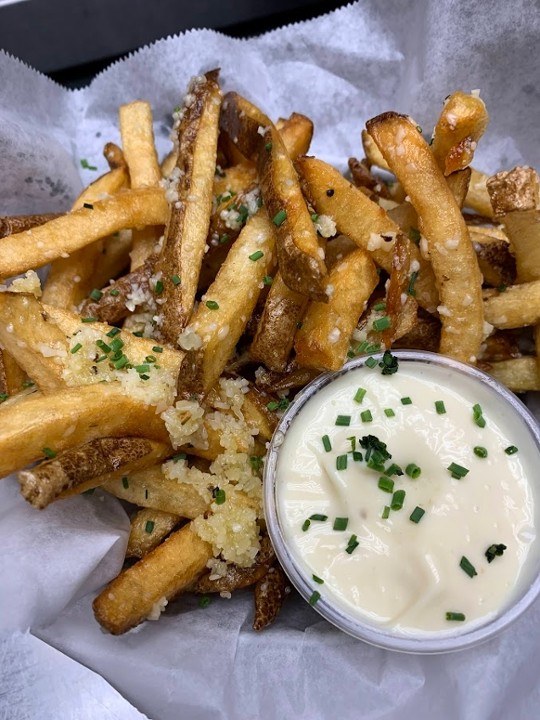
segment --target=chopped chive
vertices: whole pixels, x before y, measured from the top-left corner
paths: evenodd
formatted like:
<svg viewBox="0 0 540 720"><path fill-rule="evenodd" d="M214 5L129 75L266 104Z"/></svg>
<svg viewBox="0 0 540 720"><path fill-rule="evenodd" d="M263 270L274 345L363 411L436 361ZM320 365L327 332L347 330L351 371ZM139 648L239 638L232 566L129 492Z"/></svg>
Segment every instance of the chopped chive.
<svg viewBox="0 0 540 720"><path fill-rule="evenodd" d="M90 292L89 297L94 300L99 301L103 296L103 292L98 289L95 288Z"/></svg>
<svg viewBox="0 0 540 720"><path fill-rule="evenodd" d="M93 210L94 208L93 204L89 203L83 203L83 207L87 209Z"/></svg>
<svg viewBox="0 0 540 720"><path fill-rule="evenodd" d="M366 359L365 364L371 369L372 369L377 366L377 361L375 358L371 357L370 357Z"/></svg>
<svg viewBox="0 0 540 720"><path fill-rule="evenodd" d="M174 463L175 463L182 460L186 460L187 458L187 454L185 453L178 453L171 458Z"/></svg>
<svg viewBox="0 0 540 720"><path fill-rule="evenodd" d="M461 479L467 475L469 471L468 469L454 462L449 465L447 469L450 471L451 475L454 479Z"/></svg>
<svg viewBox="0 0 540 720"><path fill-rule="evenodd" d="M122 339L118 337L116 337L110 342L110 346L113 352L117 352L121 350L121 349L124 345L124 343Z"/></svg>
<svg viewBox="0 0 540 720"><path fill-rule="evenodd" d="M280 227L287 217L287 215L286 210L282 209L273 217L273 222L276 226Z"/></svg>
<svg viewBox="0 0 540 720"><path fill-rule="evenodd" d="M198 604L200 608L205 609L211 604L211 600L210 596L206 595L204 595L198 600Z"/></svg>
<svg viewBox="0 0 540 720"><path fill-rule="evenodd" d="M43 454L50 459L52 459L56 457L57 453L52 449L48 447L43 447L42 452Z"/></svg>
<svg viewBox="0 0 540 720"><path fill-rule="evenodd" d="M83 495L87 495L89 496L94 494L96 489L97 488L90 488L82 492Z"/></svg>
<svg viewBox="0 0 540 720"><path fill-rule="evenodd" d="M215 310L219 309L219 304L215 301L213 301L209 300L211 301L206 301L206 306L208 309Z"/></svg>
<svg viewBox="0 0 540 720"><path fill-rule="evenodd" d="M81 320L82 323L92 323L97 321L98 320L94 317L85 317L81 318Z"/></svg>
<svg viewBox="0 0 540 720"><path fill-rule="evenodd" d="M385 468L383 463L375 458L376 457L370 457L367 461L367 467L378 472L384 472ZM367 459L367 455L366 453L366 457Z"/></svg>
<svg viewBox="0 0 540 720"><path fill-rule="evenodd" d="M263 458L259 456L251 456L250 459L250 463L253 470L257 472L261 469L264 463Z"/></svg>
<svg viewBox="0 0 540 720"><path fill-rule="evenodd" d="M417 479L420 476L421 472L421 468L415 464L411 463L406 467L405 471L408 476L413 479Z"/></svg>
<svg viewBox="0 0 540 720"><path fill-rule="evenodd" d="M218 505L224 504L226 499L226 495L225 490L222 489L218 489L214 496L215 503Z"/></svg>
<svg viewBox="0 0 540 720"><path fill-rule="evenodd" d="M319 600L321 596L319 592L318 591L314 591L310 597L309 600L309 604L312 606L316 605Z"/></svg>
<svg viewBox="0 0 540 720"><path fill-rule="evenodd" d="M266 275L263 279L263 283L265 286L269 286L272 285L273 280L272 276Z"/></svg>
<svg viewBox="0 0 540 720"><path fill-rule="evenodd" d="M475 446L473 449L474 454L480 458L485 458L489 455L487 449L481 446Z"/></svg>
<svg viewBox="0 0 540 720"><path fill-rule="evenodd" d="M338 415L336 419L335 424L337 426L350 426L351 416L345 415Z"/></svg>
<svg viewBox="0 0 540 720"><path fill-rule="evenodd" d="M33 387L35 384L32 380L27 380L22 383L22 388L26 389L27 388Z"/></svg>
<svg viewBox="0 0 540 720"><path fill-rule="evenodd" d="M416 127L417 133L418 131L421 135L423 131L423 130L421 126L417 125Z"/></svg>
<svg viewBox="0 0 540 720"><path fill-rule="evenodd" d="M120 291L114 288L109 291L109 295L113 297L118 297L116 296L120 295Z"/></svg>
<svg viewBox="0 0 540 720"><path fill-rule="evenodd" d="M482 428L486 426L486 422L483 416L483 412L481 407L478 403L473 406L473 420L475 424Z"/></svg>
<svg viewBox="0 0 540 720"><path fill-rule="evenodd" d="M390 408L387 408L383 410L386 417L394 417L395 415L395 414L394 410Z"/></svg>
<svg viewBox="0 0 540 720"><path fill-rule="evenodd" d="M391 510L396 511L402 509L404 500L405 499L406 491L401 489L394 492L391 503Z"/></svg>
<svg viewBox="0 0 540 720"><path fill-rule="evenodd" d="M362 422L366 423L368 422L372 422L373 418L372 414L370 410L366 410L362 412L361 411L360 417Z"/></svg>
<svg viewBox="0 0 540 720"><path fill-rule="evenodd" d="M324 584L324 580L317 576L318 575L313 574L312 577L312 578L316 583L320 584Z"/></svg>
<svg viewBox="0 0 540 720"><path fill-rule="evenodd" d="M506 291L508 286L506 284L502 284L497 287L498 292L502 292Z"/></svg>
<svg viewBox="0 0 540 720"><path fill-rule="evenodd" d="M386 304L383 300L382 302L379 302L373 305L373 310L378 311L382 311L386 309Z"/></svg>
<svg viewBox="0 0 540 720"><path fill-rule="evenodd" d="M95 362L96 362L96 364L100 363L108 359L107 353L103 355L99 356Z"/></svg>
<svg viewBox="0 0 540 720"><path fill-rule="evenodd" d="M350 437L346 439L349 440L351 444L351 448L350 452L355 452L356 448L356 439L355 435Z"/></svg>
<svg viewBox="0 0 540 720"><path fill-rule="evenodd" d="M513 445L506 447L504 452L508 455L512 455L517 453L518 452L518 448L515 446Z"/></svg>
<svg viewBox="0 0 540 720"><path fill-rule="evenodd" d="M346 551L348 554L352 554L357 547L358 547L359 543L355 534L353 534L349 539L347 544Z"/></svg>
<svg viewBox="0 0 540 720"><path fill-rule="evenodd" d="M347 529L348 523L348 518L346 517L336 517L333 524L333 530L339 531L343 531Z"/></svg>
<svg viewBox="0 0 540 720"><path fill-rule="evenodd" d="M179 276L176 274L170 277L171 281L175 286L177 286L181 284L181 280Z"/></svg>
<svg viewBox="0 0 540 720"><path fill-rule="evenodd" d="M381 375L392 375L398 371L399 365L398 358L392 354L389 350L385 350L381 361L378 366L382 368Z"/></svg>
<svg viewBox="0 0 540 720"><path fill-rule="evenodd" d="M462 570L471 578L478 574L474 567L466 557L462 555L459 565Z"/></svg>
<svg viewBox="0 0 540 720"><path fill-rule="evenodd" d="M134 365L134 369L139 373L146 373L150 371L150 366L147 364L143 364L135 366Z"/></svg>
<svg viewBox="0 0 540 720"><path fill-rule="evenodd" d="M418 275L418 273L419 272L415 271L411 273L407 290L407 294L413 297L416 295L415 285Z"/></svg>
<svg viewBox="0 0 540 720"><path fill-rule="evenodd" d="M388 519L390 514L390 506L386 505L383 510L382 515L381 514L382 519Z"/></svg>
<svg viewBox="0 0 540 720"><path fill-rule="evenodd" d="M125 354L122 354L120 358L117 360L113 362L115 369L120 370L118 369L123 369L125 366L129 364L129 360Z"/></svg>
<svg viewBox="0 0 540 720"><path fill-rule="evenodd" d="M415 523L418 523L422 518L425 513L424 509L418 506L416 506L409 517L410 520Z"/></svg>
<svg viewBox="0 0 540 720"><path fill-rule="evenodd" d="M84 158L80 159L81 168L94 171L97 170L97 166L94 166L89 164L87 158Z"/></svg>
<svg viewBox="0 0 540 720"><path fill-rule="evenodd" d="M97 347L99 347L103 352L107 353L111 352L111 347L104 342L103 340L99 339L95 343Z"/></svg>
<svg viewBox="0 0 540 720"><path fill-rule="evenodd" d="M0 393L0 403L2 403L6 401L9 397L9 394L7 393Z"/></svg>
<svg viewBox="0 0 540 720"><path fill-rule="evenodd" d="M319 215L315 213L311 215L312 222L313 221L315 223L318 221L319 217Z"/></svg>
<svg viewBox="0 0 540 720"><path fill-rule="evenodd" d="M152 349L152 351L157 353L161 353L163 352L163 348L160 346L153 346Z"/></svg>
<svg viewBox="0 0 540 720"><path fill-rule="evenodd" d="M362 461L363 457L361 452L355 451L354 450L352 454L353 458L353 461Z"/></svg>
<svg viewBox="0 0 540 720"><path fill-rule="evenodd" d="M140 331L136 331L132 332L132 335L136 337L142 338L144 334L144 333L141 329Z"/></svg>
<svg viewBox="0 0 540 720"><path fill-rule="evenodd" d="M260 259L264 256L264 253L260 250L255 252L249 256L249 259L253 261L256 261Z"/></svg>
<svg viewBox="0 0 540 720"><path fill-rule="evenodd" d="M381 332L391 327L391 321L388 315L383 317L376 319L373 323L373 330L378 331L376 332Z"/></svg>
<svg viewBox="0 0 540 720"><path fill-rule="evenodd" d="M267 152L269 152L272 150L273 144L272 142L267 142L264 147Z"/></svg>
<svg viewBox="0 0 540 720"><path fill-rule="evenodd" d="M311 524L311 520L307 519L303 522L302 527L302 531L305 532L308 530Z"/></svg>
<svg viewBox="0 0 540 720"><path fill-rule="evenodd" d="M77 343L71 350L71 354L75 354L76 353L82 348L82 344L81 343Z"/></svg>
<svg viewBox="0 0 540 720"><path fill-rule="evenodd" d="M220 244L224 244L229 241L230 238L228 234L226 233L221 236L220 235L219 242Z"/></svg>
<svg viewBox="0 0 540 720"><path fill-rule="evenodd" d="M159 280L155 283L154 290L155 294L160 294L163 292L164 286L163 282L160 280Z"/></svg>
<svg viewBox="0 0 540 720"><path fill-rule="evenodd" d="M380 476L378 483L378 487L385 492L392 493L394 486L394 481L388 477Z"/></svg>
<svg viewBox="0 0 540 720"><path fill-rule="evenodd" d="M400 466L394 463L393 463L383 472L386 476L390 477L393 475L401 476L404 474L403 471Z"/></svg>
<svg viewBox="0 0 540 720"><path fill-rule="evenodd" d="M285 410L289 407L290 403L288 399L283 397L278 400L280 401L272 401L267 404L267 408L271 411L280 410Z"/></svg>
<svg viewBox="0 0 540 720"><path fill-rule="evenodd" d="M402 405L411 405L412 403L412 402L411 398L407 396L400 399Z"/></svg>
<svg viewBox="0 0 540 720"><path fill-rule="evenodd" d="M149 355L145 357L145 362L150 363L155 363L157 359L156 360L155 356Z"/></svg>
<svg viewBox="0 0 540 720"><path fill-rule="evenodd" d="M110 331L106 333L106 336L112 338L113 338L121 332L119 328L115 327L112 327Z"/></svg>
<svg viewBox="0 0 540 720"><path fill-rule="evenodd" d="M324 448L326 452L330 452L332 448L331 442L329 436L325 434L322 438L322 443Z"/></svg>
<svg viewBox="0 0 540 720"><path fill-rule="evenodd" d="M363 388L358 388L358 389L354 397L354 401L361 404L367 392L367 390Z"/></svg>
<svg viewBox="0 0 540 720"><path fill-rule="evenodd" d="M368 344L367 348L366 349L366 353L378 352L381 348L381 343L376 343Z"/></svg>
<svg viewBox="0 0 540 720"><path fill-rule="evenodd" d="M465 621L465 615L462 613L456 612L452 612L448 611L447 613L446 611L446 620L449 621Z"/></svg>
<svg viewBox="0 0 540 720"><path fill-rule="evenodd" d="M155 526L155 522L151 520L148 520L145 525L145 532L149 534L151 534L153 531Z"/></svg>
<svg viewBox="0 0 540 720"><path fill-rule="evenodd" d="M315 521L323 522L327 520L328 516L323 514L315 513L310 516L309 519Z"/></svg>
<svg viewBox="0 0 540 720"><path fill-rule="evenodd" d="M408 235L411 240L416 243L420 243L419 242L421 238L421 235L418 229L411 227L408 232Z"/></svg>
<svg viewBox="0 0 540 720"><path fill-rule="evenodd" d="M341 455L336 457L336 469L339 470L344 470L347 468L347 464L348 460L346 453L345 455Z"/></svg>
<svg viewBox="0 0 540 720"><path fill-rule="evenodd" d="M122 476L122 484L125 489L127 489L129 486L129 481L128 477L124 476L123 478Z"/></svg>
<svg viewBox="0 0 540 720"><path fill-rule="evenodd" d="M435 407L437 414L445 414L446 412L444 401L438 400L439 401L435 401Z"/></svg>
<svg viewBox="0 0 540 720"><path fill-rule="evenodd" d="M145 381L150 379L150 376L146 374L140 374L139 377L139 379Z"/></svg>
<svg viewBox="0 0 540 720"><path fill-rule="evenodd" d="M504 552L507 548L507 546L503 544L493 544L486 550L485 555L489 564L498 556L502 556Z"/></svg>

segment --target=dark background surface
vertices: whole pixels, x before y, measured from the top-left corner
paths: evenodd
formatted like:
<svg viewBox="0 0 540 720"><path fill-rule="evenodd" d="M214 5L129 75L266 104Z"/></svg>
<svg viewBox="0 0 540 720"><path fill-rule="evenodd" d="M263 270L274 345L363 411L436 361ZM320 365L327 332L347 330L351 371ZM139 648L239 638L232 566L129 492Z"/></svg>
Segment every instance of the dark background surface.
<svg viewBox="0 0 540 720"><path fill-rule="evenodd" d="M323 14L348 3L329 0L314 2L310 0L192 0L188 3L184 0L27 0L6 5L0 0L0 47L67 87L80 87L89 83L95 75L112 62L153 41L192 28L209 28L218 30L234 37L247 37Z"/></svg>

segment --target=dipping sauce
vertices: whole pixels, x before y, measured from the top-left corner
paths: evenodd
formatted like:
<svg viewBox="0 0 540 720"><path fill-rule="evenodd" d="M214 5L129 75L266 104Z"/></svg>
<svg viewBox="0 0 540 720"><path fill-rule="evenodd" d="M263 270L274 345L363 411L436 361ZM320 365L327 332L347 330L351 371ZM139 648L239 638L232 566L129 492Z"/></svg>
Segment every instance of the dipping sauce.
<svg viewBox="0 0 540 720"><path fill-rule="evenodd" d="M401 360L397 372L383 375L378 358L374 367L363 366L350 369L312 395L295 416L280 446L276 465L275 496L279 525L288 551L313 590L311 602L315 605L320 597L363 622L405 635L457 634L489 621L510 603L517 589L532 581L526 563L536 537L535 496L531 483L538 468L538 450L534 437L519 413L496 391L474 378L445 365Z"/></svg>

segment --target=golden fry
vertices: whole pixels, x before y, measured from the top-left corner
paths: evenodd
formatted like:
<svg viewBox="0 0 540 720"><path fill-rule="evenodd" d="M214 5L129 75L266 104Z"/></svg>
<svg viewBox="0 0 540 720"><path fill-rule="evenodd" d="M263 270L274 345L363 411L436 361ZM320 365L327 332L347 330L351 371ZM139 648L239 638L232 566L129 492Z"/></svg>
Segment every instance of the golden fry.
<svg viewBox="0 0 540 720"><path fill-rule="evenodd" d="M142 558L157 547L179 522L181 518L177 515L162 511L145 508L140 510L131 517L130 521L131 527L130 534L126 551L126 557L133 557Z"/></svg>

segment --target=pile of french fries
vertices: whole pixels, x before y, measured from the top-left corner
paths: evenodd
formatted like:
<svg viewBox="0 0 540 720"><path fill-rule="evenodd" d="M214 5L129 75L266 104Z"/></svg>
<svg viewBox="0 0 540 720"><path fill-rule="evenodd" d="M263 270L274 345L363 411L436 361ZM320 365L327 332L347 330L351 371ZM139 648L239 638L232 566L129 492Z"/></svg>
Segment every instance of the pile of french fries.
<svg viewBox="0 0 540 720"><path fill-rule="evenodd" d="M185 592L199 593L203 607L214 593L226 597L239 588L254 587L256 630L275 619L290 589L266 534L261 502L261 480L266 446L292 395L323 371L339 369L348 359L394 347L433 350L485 368L515 392L540 389L540 227L538 174L523 166L488 178L471 167L475 149L489 122L485 106L477 92L447 96L430 141L412 118L390 111L368 121L362 134L363 160L351 158L347 175L308 153L313 131L311 119L297 113L273 123L261 110L234 92L222 95L217 70L192 79L182 106L173 111L172 150L160 163L155 149L151 107L141 100L120 107L121 148L109 142L103 151L111 169L85 189L67 214L0 217L0 477L17 471L23 497L39 510L58 500L100 487L125 502L132 521L124 569L94 600L95 618L110 633L120 634L159 614L168 602ZM43 290L34 270L49 267Z"/></svg>

